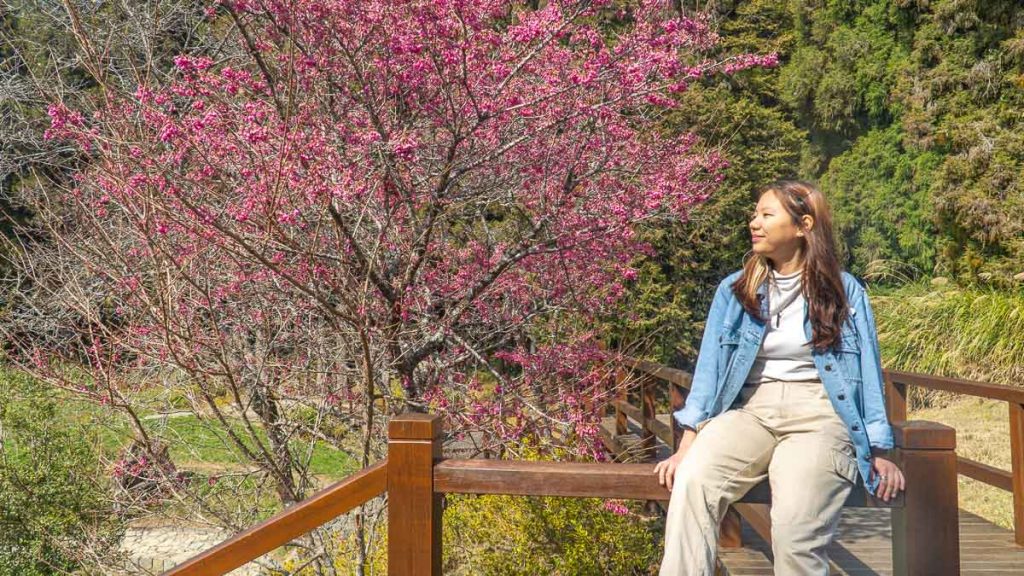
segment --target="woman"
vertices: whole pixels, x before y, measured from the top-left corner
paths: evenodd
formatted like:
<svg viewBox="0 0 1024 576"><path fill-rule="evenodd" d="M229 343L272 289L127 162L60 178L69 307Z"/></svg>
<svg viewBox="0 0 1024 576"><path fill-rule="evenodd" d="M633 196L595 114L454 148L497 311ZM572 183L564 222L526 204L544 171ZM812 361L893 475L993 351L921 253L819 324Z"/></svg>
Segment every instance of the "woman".
<svg viewBox="0 0 1024 576"><path fill-rule="evenodd" d="M830 212L822 194L810 183L783 180L763 188L750 224L752 254L742 269L724 279L718 287L707 320L690 393L684 407L673 415L685 430L676 453L654 467L660 483L671 490L661 576L713 575L719 526L727 506L767 477L772 491L772 543L776 576L829 574L826 548L833 536L844 501L860 475L868 491L887 502L905 487L902 472L884 455L893 445L892 431L885 413L879 353L872 311L865 292L855 278L841 270L834 249Z"/></svg>

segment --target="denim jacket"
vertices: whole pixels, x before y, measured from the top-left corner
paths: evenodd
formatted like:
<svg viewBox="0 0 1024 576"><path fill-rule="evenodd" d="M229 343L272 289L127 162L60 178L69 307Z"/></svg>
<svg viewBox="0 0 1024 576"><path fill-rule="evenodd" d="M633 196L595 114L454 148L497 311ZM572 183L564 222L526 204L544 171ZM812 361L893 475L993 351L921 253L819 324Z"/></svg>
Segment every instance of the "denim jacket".
<svg viewBox="0 0 1024 576"><path fill-rule="evenodd" d="M865 290L852 275L843 271L842 276L850 311L841 332L841 344L835 349L812 352L813 360L832 404L847 428L855 450L858 470L868 491L873 495L879 483L877 478L867 481L871 467L871 448L889 449L893 447L893 432L887 418L883 396L884 386L874 317ZM699 424L729 409L737 398L752 367L766 332L766 324L746 312L730 288L743 271L737 271L724 279L718 286L705 327L691 388L684 407L673 414L681 425L697 428ZM762 316L767 317L768 304L767 283L760 286ZM812 330L805 303L804 328L807 339L811 340Z"/></svg>

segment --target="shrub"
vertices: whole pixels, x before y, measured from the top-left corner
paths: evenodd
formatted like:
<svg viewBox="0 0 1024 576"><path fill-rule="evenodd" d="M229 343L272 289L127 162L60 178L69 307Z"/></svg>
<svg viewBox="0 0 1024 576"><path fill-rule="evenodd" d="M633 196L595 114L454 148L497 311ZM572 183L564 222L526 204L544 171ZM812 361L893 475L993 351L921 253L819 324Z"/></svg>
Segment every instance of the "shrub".
<svg viewBox="0 0 1024 576"><path fill-rule="evenodd" d="M66 573L80 567L81 552L108 514L103 503L103 489L97 479L104 477L98 456L88 438L67 414L61 414L59 400L39 384L23 376L0 370L0 574L24 576Z"/></svg>

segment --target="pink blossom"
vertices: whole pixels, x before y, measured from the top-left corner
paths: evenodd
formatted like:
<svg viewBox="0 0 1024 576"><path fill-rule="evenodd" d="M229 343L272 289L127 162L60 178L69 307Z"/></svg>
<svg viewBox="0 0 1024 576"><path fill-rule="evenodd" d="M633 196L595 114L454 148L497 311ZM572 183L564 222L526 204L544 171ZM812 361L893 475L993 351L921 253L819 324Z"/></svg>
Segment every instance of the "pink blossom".
<svg viewBox="0 0 1024 576"><path fill-rule="evenodd" d="M100 376L115 353L140 359L139 372L172 369L235 375L251 368L241 334L254 334L278 392L323 399L326 390L342 390L355 367L331 368L329 359L373 349L370 377L410 405L438 411L457 432L477 426L500 440L530 435L571 439L573 455L603 458L597 433L601 408L613 397L598 336L590 332L639 273L625 264L650 251L636 231L654 217L682 218L713 190L724 160L698 146L695 137L656 131L651 109L675 106L674 94L700 78L778 62L776 56L736 55L721 63L703 60L716 38L704 20L668 18L660 2L644 2L622 16L612 39L595 22L616 17L609 2L548 2L539 10L497 2L384 1L296 2L223 0L210 10L243 12L253 41L230 39L252 53L225 65L199 56L179 55L171 84L148 83L126 94L112 90L97 117L88 120L61 104L51 105L48 138L60 138L90 153L65 199L68 212L87 215L97 239L113 231L120 244L104 255L123 267L111 275L101 257L84 254L82 265L123 298L124 330L87 353L89 371ZM167 304L155 305L136 289L135 274L169 292ZM346 402L366 402L358 392L344 391ZM134 280L119 284L126 268ZM274 71L265 76L258 59Z"/></svg>

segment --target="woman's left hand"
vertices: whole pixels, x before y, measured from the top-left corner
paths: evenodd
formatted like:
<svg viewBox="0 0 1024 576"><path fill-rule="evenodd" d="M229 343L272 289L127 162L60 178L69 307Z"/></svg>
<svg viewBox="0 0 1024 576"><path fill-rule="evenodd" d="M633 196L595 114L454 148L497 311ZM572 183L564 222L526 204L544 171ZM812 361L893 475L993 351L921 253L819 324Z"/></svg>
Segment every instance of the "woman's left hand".
<svg viewBox="0 0 1024 576"><path fill-rule="evenodd" d="M876 492L877 496L887 503L901 491L905 490L905 479L903 474L897 465L891 461L881 457L875 456L872 460L872 473L880 479L880 483Z"/></svg>

